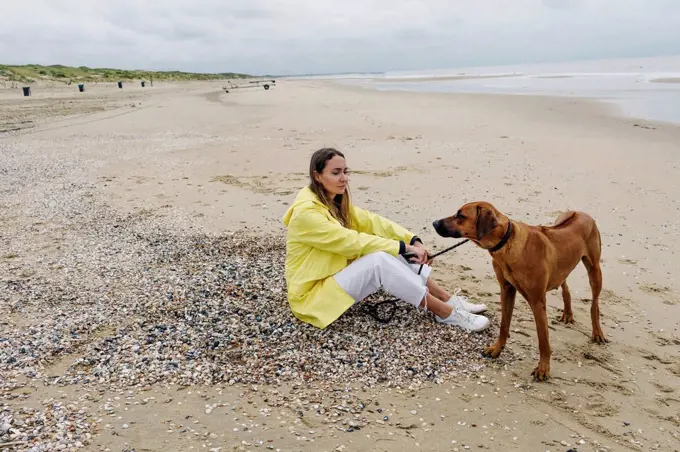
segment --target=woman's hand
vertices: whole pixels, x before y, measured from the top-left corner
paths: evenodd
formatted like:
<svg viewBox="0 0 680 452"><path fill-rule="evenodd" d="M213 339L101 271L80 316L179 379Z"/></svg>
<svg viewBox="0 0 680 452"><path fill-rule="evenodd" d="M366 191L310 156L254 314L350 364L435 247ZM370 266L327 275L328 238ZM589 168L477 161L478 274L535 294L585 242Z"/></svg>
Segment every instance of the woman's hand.
<svg viewBox="0 0 680 452"><path fill-rule="evenodd" d="M427 259L425 263L429 265L431 265L431 262L435 259L428 256L430 256L429 253L422 243L418 241L416 241L414 245L414 247L419 248L425 250L425 251L427 255L426 259Z"/></svg>
<svg viewBox="0 0 680 452"><path fill-rule="evenodd" d="M428 262L429 256L427 252L424 247L412 246L407 246L406 252L415 254L415 257L411 258L411 263L421 264L425 264Z"/></svg>

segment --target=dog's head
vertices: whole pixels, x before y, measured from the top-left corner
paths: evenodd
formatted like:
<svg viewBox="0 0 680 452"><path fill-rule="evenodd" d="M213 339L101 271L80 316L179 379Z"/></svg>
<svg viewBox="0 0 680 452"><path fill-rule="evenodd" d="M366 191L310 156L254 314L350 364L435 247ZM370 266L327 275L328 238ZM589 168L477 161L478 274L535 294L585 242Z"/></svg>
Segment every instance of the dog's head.
<svg viewBox="0 0 680 452"><path fill-rule="evenodd" d="M436 232L442 237L465 238L478 241L491 233L499 224L499 213L489 202L473 202L464 205L459 209L455 215L434 221L433 226Z"/></svg>

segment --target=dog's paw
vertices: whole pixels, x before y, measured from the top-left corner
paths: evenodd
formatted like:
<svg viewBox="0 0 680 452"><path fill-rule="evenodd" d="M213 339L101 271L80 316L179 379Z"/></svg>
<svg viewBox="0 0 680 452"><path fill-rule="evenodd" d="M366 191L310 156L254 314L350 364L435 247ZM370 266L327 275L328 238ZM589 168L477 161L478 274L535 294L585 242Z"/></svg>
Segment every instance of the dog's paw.
<svg viewBox="0 0 680 452"><path fill-rule="evenodd" d="M482 354L484 357L496 359L501 354L503 347L498 345L499 344L495 344L485 348Z"/></svg>
<svg viewBox="0 0 680 452"><path fill-rule="evenodd" d="M564 311L561 316L559 321L565 324L573 324L574 322L574 317L573 312L568 312Z"/></svg>
<svg viewBox="0 0 680 452"><path fill-rule="evenodd" d="M546 381L550 378L550 366L539 362L538 366L534 369L531 375L537 382Z"/></svg>
<svg viewBox="0 0 680 452"><path fill-rule="evenodd" d="M604 344L609 342L609 340L605 337L603 332L600 330L596 331L593 331L591 338L591 342L599 344Z"/></svg>

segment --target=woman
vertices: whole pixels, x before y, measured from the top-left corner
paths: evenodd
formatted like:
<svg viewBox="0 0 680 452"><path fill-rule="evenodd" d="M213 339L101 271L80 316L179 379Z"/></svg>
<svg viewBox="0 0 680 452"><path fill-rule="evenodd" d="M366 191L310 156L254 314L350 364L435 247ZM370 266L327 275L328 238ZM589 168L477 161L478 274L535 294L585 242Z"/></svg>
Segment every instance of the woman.
<svg viewBox="0 0 680 452"><path fill-rule="evenodd" d="M382 217L352 205L350 198L348 171L344 155L333 148L323 148L314 153L309 164L310 184L300 191L296 199L282 220L288 229L286 255L286 276L289 304L294 314L298 319L322 329L327 327L355 303L362 300L382 287L389 294L413 305L433 312L437 322L458 326L471 331L482 331L488 327L489 319L477 314L486 310L486 306L469 303L465 297L451 296L428 277L431 272L427 252L419 238L402 227ZM406 253L415 254L411 264L402 256ZM419 264L423 264L423 269L418 276Z"/></svg>

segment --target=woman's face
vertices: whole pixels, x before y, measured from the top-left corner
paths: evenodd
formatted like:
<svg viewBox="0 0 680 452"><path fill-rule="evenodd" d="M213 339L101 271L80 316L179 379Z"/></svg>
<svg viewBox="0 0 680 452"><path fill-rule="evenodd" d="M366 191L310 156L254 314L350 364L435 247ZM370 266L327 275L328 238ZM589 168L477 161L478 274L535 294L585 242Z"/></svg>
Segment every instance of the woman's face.
<svg viewBox="0 0 680 452"><path fill-rule="evenodd" d="M322 184L327 193L332 196L344 194L346 191L349 180L348 168L347 168L345 159L337 155L335 155L329 160L321 173L316 174L317 181Z"/></svg>

